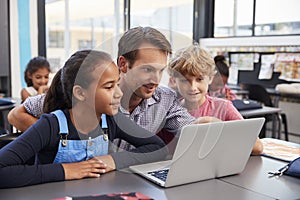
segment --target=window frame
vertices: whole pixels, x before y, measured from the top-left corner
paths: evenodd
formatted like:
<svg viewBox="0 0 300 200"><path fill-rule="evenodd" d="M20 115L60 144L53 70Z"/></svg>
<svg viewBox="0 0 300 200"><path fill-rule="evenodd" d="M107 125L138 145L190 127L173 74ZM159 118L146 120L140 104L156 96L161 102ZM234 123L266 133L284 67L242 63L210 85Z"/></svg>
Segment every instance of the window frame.
<svg viewBox="0 0 300 200"><path fill-rule="evenodd" d="M251 29L252 33L251 36L237 36L215 37L214 34L215 30L214 29L214 20L215 12L214 8L215 4L215 0L194 0L193 11L193 38L192 36L193 42L198 42L202 38L235 38L252 37L256 37L291 36L300 35L300 34L292 34L260 35L256 35L255 32L256 23L255 22L256 4L256 0L253 0L253 17ZM38 39L38 53L42 56L46 56L46 42L45 5L45 0L38 0L38 5L37 9L38 15L38 32L39 30ZM131 14L130 10L131 0L124 0L124 7L123 14L124 18L123 25L125 31L131 28L130 23L130 14Z"/></svg>

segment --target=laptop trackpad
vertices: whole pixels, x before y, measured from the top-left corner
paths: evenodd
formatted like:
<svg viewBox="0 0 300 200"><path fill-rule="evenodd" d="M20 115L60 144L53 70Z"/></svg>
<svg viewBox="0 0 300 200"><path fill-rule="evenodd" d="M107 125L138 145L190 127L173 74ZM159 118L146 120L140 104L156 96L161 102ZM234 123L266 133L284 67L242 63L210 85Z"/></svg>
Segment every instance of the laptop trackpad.
<svg viewBox="0 0 300 200"><path fill-rule="evenodd" d="M208 128L206 133L202 133L206 135L205 136L200 147L198 157L200 158L198 159L203 159L209 155L212 151L219 140L219 139L221 136L222 130L224 126L224 124L222 123L215 123L208 127Z"/></svg>

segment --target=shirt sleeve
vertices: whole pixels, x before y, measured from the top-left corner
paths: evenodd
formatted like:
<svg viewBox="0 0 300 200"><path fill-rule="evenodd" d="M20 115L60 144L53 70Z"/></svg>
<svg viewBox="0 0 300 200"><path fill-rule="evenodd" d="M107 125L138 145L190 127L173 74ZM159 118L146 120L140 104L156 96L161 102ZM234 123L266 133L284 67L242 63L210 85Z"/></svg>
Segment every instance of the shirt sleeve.
<svg viewBox="0 0 300 200"><path fill-rule="evenodd" d="M28 113L32 115L37 118L39 118L43 113L43 105L45 97L45 94L40 94L42 95L33 96L26 98L22 105L24 106Z"/></svg>
<svg viewBox="0 0 300 200"><path fill-rule="evenodd" d="M128 167L131 165L142 164L142 163L153 162L165 159L168 153L167 149L165 145L161 139L157 135L146 130L136 124L127 117L121 113L119 113L113 117L114 119L115 127L113 135L114 138L121 138L136 147L128 151L117 152L111 154L115 162L117 170Z"/></svg>
<svg viewBox="0 0 300 200"><path fill-rule="evenodd" d="M32 126L15 140L4 147L0 151L0 188L19 187L36 184L64 180L64 172L63 168L61 164L53 164L53 158L49 155L49 160L43 164L40 164L38 158L38 154L43 148L48 147L50 143L54 140L51 134L51 128L49 119L43 117L39 120ZM32 161L33 158L35 158L35 162L31 163L28 161Z"/></svg>
<svg viewBox="0 0 300 200"><path fill-rule="evenodd" d="M238 120L240 120L244 118L242 116L239 112L234 106L231 101L226 101L228 102L227 105L227 113L226 111L227 115L225 121Z"/></svg>
<svg viewBox="0 0 300 200"><path fill-rule="evenodd" d="M178 102L177 98L171 98L170 101L172 102L170 107L167 113L166 119L166 123L164 127L167 130L175 134L179 132L180 132L181 128L186 125L191 124L195 121L195 119L187 110L187 109L180 105L179 100Z"/></svg>

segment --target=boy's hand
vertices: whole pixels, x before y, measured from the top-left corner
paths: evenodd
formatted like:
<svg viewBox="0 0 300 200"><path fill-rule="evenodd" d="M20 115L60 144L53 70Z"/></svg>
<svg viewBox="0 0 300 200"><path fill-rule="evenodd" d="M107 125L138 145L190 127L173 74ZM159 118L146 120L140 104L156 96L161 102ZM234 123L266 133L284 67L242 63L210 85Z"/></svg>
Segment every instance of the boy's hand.
<svg viewBox="0 0 300 200"><path fill-rule="evenodd" d="M196 124L207 123L218 122L223 121L215 117L207 116L203 116L205 117L200 117L196 119L194 123Z"/></svg>

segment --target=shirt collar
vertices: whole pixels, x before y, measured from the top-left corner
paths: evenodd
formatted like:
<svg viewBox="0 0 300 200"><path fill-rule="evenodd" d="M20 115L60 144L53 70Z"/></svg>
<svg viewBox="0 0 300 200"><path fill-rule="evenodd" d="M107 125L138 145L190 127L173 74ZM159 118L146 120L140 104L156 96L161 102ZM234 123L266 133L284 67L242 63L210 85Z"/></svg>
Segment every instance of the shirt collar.
<svg viewBox="0 0 300 200"><path fill-rule="evenodd" d="M143 99L141 103L134 109L132 113L133 113L138 110L140 111L144 111L147 107L155 104L159 102L161 98L161 97L157 91L157 88L153 95L149 98L147 99ZM129 111L124 108L121 105L120 107L120 111L124 114L128 116L130 115Z"/></svg>

